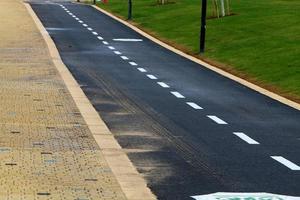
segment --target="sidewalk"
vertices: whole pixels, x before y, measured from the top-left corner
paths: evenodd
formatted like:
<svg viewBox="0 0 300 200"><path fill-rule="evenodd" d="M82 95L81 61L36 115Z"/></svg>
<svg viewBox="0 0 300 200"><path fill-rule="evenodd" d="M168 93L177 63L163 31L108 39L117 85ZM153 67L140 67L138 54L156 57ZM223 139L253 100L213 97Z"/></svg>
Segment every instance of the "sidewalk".
<svg viewBox="0 0 300 200"><path fill-rule="evenodd" d="M104 130L99 135L99 141L93 132L91 126L78 107L78 102L75 103L73 98L53 62L48 50L46 43L24 5L20 0L0 0L0 7L0 128L0 199L20 199L24 200L41 199L76 199L80 200L97 199L113 200L134 199L141 198L128 195L128 191L124 193L124 188L128 186L129 190L133 188L132 183L124 184L115 172L117 168L111 168L110 164L115 160L106 158L110 155L116 156L114 151L109 151L110 144L116 144L103 122L99 125L98 120L94 128ZM98 147L102 141L104 147ZM126 181L126 175L120 173ZM100 138L108 138L107 142Z"/></svg>

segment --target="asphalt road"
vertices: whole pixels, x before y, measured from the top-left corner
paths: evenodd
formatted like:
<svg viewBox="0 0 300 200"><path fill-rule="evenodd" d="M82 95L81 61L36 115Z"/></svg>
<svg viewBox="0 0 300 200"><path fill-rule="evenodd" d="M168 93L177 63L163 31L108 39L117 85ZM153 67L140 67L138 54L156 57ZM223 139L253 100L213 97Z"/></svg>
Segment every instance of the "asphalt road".
<svg viewBox="0 0 300 200"><path fill-rule="evenodd" d="M91 7L66 2L54 3L35 0L30 3L56 44L64 62L70 70L94 106L100 113L102 117L141 174L145 177L151 190L161 199L191 199L191 195L198 195L216 192L268 192L289 195L300 196L300 112L258 93L171 52L161 47L114 20ZM143 41L127 41L114 39L138 39Z"/></svg>

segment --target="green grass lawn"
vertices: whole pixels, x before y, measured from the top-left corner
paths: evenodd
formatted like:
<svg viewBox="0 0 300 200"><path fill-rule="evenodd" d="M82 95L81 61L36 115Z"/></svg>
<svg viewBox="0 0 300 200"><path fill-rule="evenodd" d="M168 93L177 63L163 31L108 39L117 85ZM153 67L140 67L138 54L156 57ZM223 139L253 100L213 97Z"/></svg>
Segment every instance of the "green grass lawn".
<svg viewBox="0 0 300 200"><path fill-rule="evenodd" d="M216 63L222 63L218 66L255 82L263 86L300 101L300 0L231 0L231 10L236 15L218 19L207 19L207 36L206 51L204 58ZM141 28L170 43L180 47L190 53L196 55L199 50L199 39L201 0L173 0L175 3L163 5L157 5L157 0L133 0L133 21ZM99 6L119 16L126 18L127 14L127 0L108 0L109 4L99 4ZM210 0L208 0L209 4L209 16L211 12L211 7Z"/></svg>

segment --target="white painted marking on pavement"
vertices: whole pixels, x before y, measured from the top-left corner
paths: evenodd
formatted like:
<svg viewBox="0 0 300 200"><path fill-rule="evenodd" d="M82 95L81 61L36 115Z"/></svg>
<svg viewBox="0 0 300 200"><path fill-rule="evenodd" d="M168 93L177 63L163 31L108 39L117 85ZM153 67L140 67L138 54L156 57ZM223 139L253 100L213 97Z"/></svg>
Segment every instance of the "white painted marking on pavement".
<svg viewBox="0 0 300 200"><path fill-rule="evenodd" d="M108 45L108 42L104 41L102 43L106 45Z"/></svg>
<svg viewBox="0 0 300 200"><path fill-rule="evenodd" d="M98 35L98 33L96 32L92 32L93 35Z"/></svg>
<svg viewBox="0 0 300 200"><path fill-rule="evenodd" d="M118 51L114 51L115 54L117 55L121 55L122 53Z"/></svg>
<svg viewBox="0 0 300 200"><path fill-rule="evenodd" d="M248 143L249 144L259 144L259 143L245 134L241 132L233 132L233 134L237 136L241 139Z"/></svg>
<svg viewBox="0 0 300 200"><path fill-rule="evenodd" d="M90 31L94 30L93 29L89 27L87 29Z"/></svg>
<svg viewBox="0 0 300 200"><path fill-rule="evenodd" d="M79 21L80 19L76 17L75 20Z"/></svg>
<svg viewBox="0 0 300 200"><path fill-rule="evenodd" d="M116 49L112 46L108 46L109 49L114 50Z"/></svg>
<svg viewBox="0 0 300 200"><path fill-rule="evenodd" d="M125 60L129 60L129 58L125 56L121 56L122 59Z"/></svg>
<svg viewBox="0 0 300 200"><path fill-rule="evenodd" d="M279 162L287 167L292 170L300 170L300 166L297 165L281 156L271 156L271 158Z"/></svg>
<svg viewBox="0 0 300 200"><path fill-rule="evenodd" d="M100 36L96 37L100 40L102 40L104 39Z"/></svg>
<svg viewBox="0 0 300 200"><path fill-rule="evenodd" d="M196 104L197 103L191 102L186 102L186 104L197 110L203 109L203 108Z"/></svg>
<svg viewBox="0 0 300 200"><path fill-rule="evenodd" d="M77 22L82 23L84 22L80 20L80 21Z"/></svg>
<svg viewBox="0 0 300 200"><path fill-rule="evenodd" d="M141 39L136 39L122 38L118 38L116 39L112 39L115 41L131 42L139 42L144 40Z"/></svg>
<svg viewBox="0 0 300 200"><path fill-rule="evenodd" d="M180 98L185 98L183 95L176 91L172 91L171 94L173 94L175 97Z"/></svg>
<svg viewBox="0 0 300 200"><path fill-rule="evenodd" d="M208 115L206 116L211 119L218 124L226 124L228 123L224 121L216 116Z"/></svg>
<svg viewBox="0 0 300 200"><path fill-rule="evenodd" d="M157 82L157 84L164 88L169 88L170 86L163 82Z"/></svg>
<svg viewBox="0 0 300 200"><path fill-rule="evenodd" d="M129 64L133 66L137 66L137 63L133 62L129 62Z"/></svg>
<svg viewBox="0 0 300 200"><path fill-rule="evenodd" d="M147 72L147 70L143 68L136 68L141 72Z"/></svg>
<svg viewBox="0 0 300 200"><path fill-rule="evenodd" d="M153 80L156 80L158 78L153 75L149 74L148 74L147 77Z"/></svg>
<svg viewBox="0 0 300 200"><path fill-rule="evenodd" d="M88 27L88 25L87 24L83 24L84 27Z"/></svg>

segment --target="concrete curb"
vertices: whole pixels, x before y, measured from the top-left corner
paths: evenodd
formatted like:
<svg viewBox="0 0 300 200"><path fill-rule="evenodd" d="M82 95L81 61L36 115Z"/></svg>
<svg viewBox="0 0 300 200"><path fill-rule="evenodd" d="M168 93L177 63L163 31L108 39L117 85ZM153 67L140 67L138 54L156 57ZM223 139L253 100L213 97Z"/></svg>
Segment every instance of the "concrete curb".
<svg viewBox="0 0 300 200"><path fill-rule="evenodd" d="M273 99L289 106L298 110L300 110L300 104L297 103L284 97L277 94L245 80L241 78L231 74L221 69L207 63L203 61L185 53L167 44L148 34L140 29L136 27L124 20L119 18L112 14L94 5L91 6L108 16L116 20L130 28L145 37L163 47L181 56L186 58L207 68L221 75L239 83L247 87L260 93Z"/></svg>
<svg viewBox="0 0 300 200"><path fill-rule="evenodd" d="M68 69L64 64L54 43L48 33L43 26L41 22L34 12L29 4L24 3L28 11L45 41L48 47L50 55L61 77L66 85L78 108L101 150L108 164L120 185L121 188L128 200L154 200L157 199L147 186L146 182L137 171L129 159L113 136L88 99Z"/></svg>

